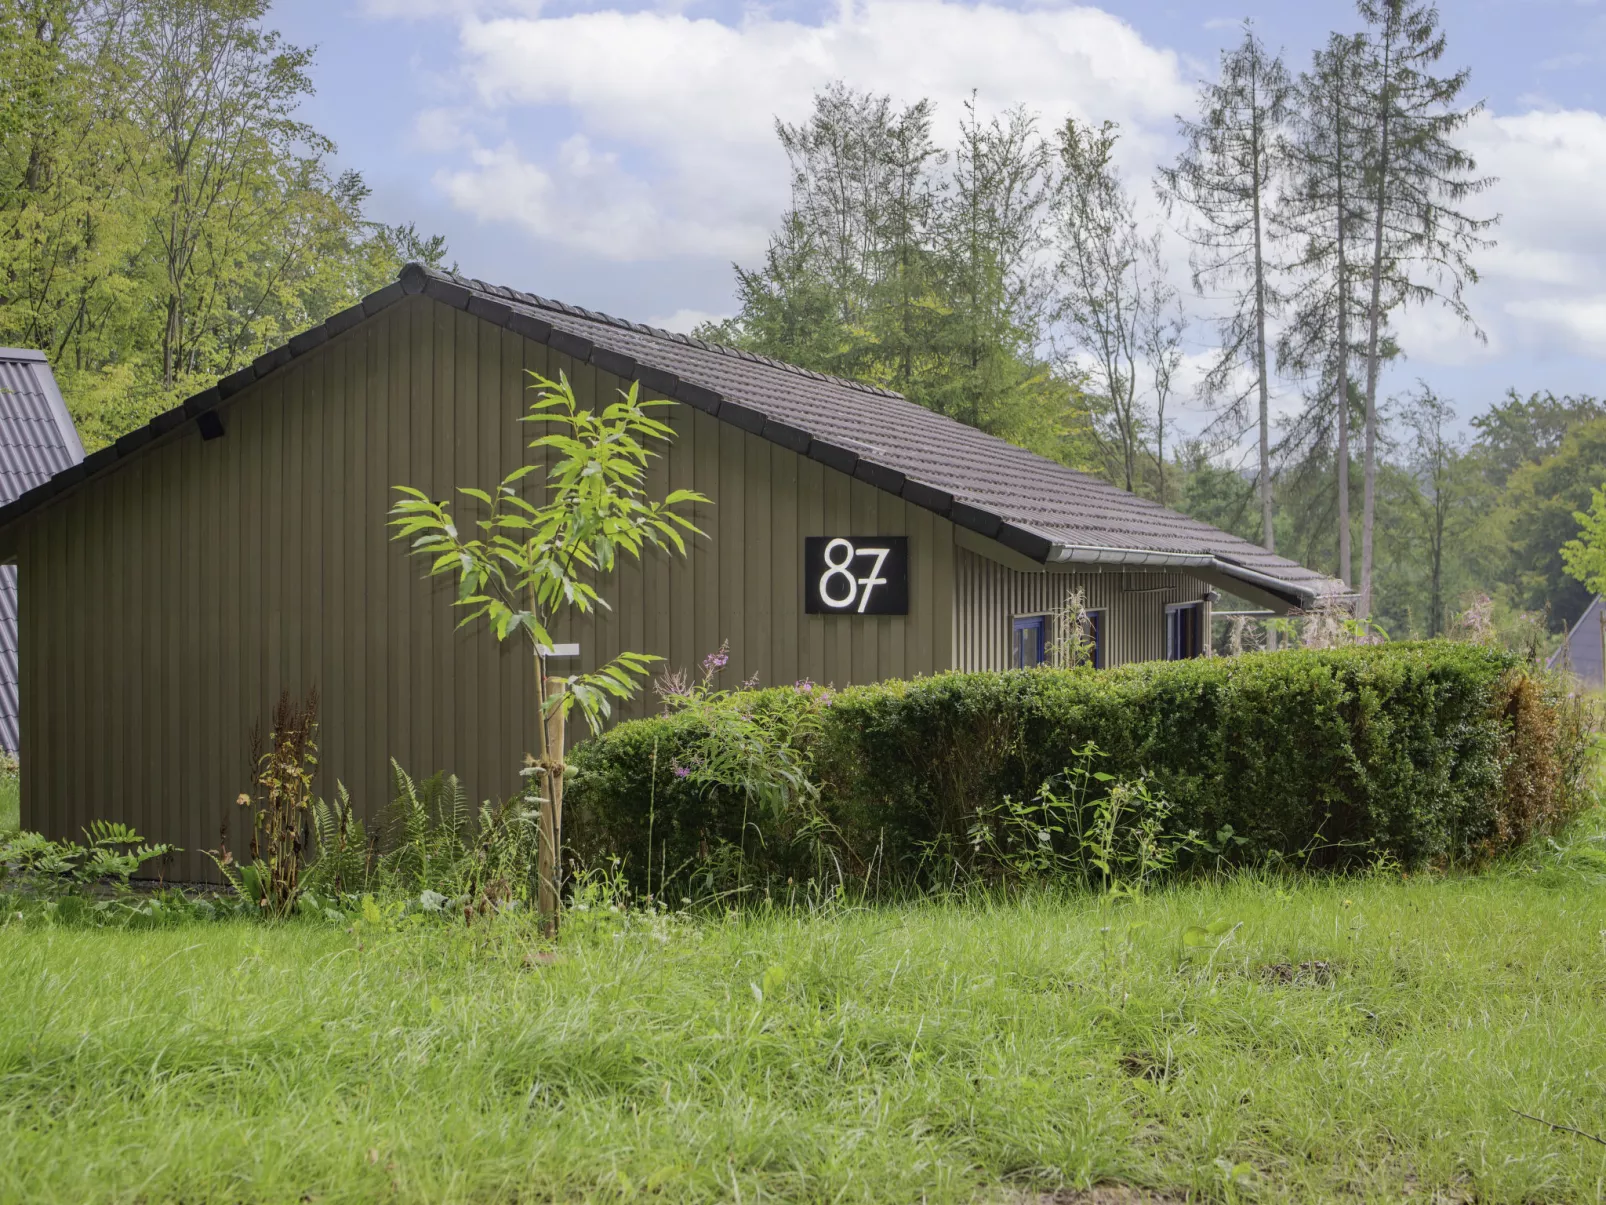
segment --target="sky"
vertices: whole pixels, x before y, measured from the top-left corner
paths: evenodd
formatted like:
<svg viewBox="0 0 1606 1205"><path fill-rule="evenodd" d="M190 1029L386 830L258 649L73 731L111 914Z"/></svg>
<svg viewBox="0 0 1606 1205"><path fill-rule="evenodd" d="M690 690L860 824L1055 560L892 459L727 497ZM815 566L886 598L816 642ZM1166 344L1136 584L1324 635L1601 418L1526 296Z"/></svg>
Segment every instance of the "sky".
<svg viewBox="0 0 1606 1205"><path fill-rule="evenodd" d="M338 144L338 165L359 169L373 189L372 215L447 236L451 259L467 274L675 330L734 311L732 263L756 264L788 198L786 162L774 136L774 121L806 118L813 93L835 79L906 102L931 97L940 135L949 131L973 89L985 111L1024 103L1052 126L1068 114L1122 125L1121 167L1136 194L1147 197L1155 167L1176 154L1176 120L1247 18L1297 71L1330 31L1359 28L1353 3L1335 0L1105 0L1102 5L904 0L740 4L725 0L549 2L526 0L279 0L268 17L290 42L318 47L305 117ZM1472 69L1471 96L1487 105L1465 135L1482 171L1500 178L1474 205L1501 220L1468 298L1479 330L1466 329L1441 310L1411 310L1398 324L1406 359L1391 370L1383 390L1398 395L1421 379L1454 402L1463 423L1506 391L1606 392L1606 0L1440 0L1450 44L1446 65ZM1190 336L1191 364L1203 366L1210 331L1202 323ZM1197 405L1182 412L1181 430L1198 429L1207 417ZM1296 386L1283 383L1276 406L1286 414L1296 403ZM1186 287L1185 255L1176 239L1176 284Z"/></svg>

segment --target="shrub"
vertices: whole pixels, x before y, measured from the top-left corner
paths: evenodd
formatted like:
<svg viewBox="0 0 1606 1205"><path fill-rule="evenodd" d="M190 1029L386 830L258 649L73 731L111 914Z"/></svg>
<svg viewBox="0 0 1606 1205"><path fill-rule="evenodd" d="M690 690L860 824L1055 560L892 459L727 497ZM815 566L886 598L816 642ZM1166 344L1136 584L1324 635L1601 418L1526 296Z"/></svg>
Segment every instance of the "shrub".
<svg viewBox="0 0 1606 1205"><path fill-rule="evenodd" d="M807 732L797 756L812 777L842 875L868 877L884 869L928 884L958 871L986 873L987 842L976 838L1007 800L1032 800L1092 742L1111 781L1143 781L1169 802L1168 828L1218 838L1198 854L1251 860L1298 855L1313 865L1336 867L1385 854L1407 865L1475 859L1513 847L1564 823L1581 807L1592 723L1561 685L1493 646L1443 641L1286 652L1123 667L945 675L843 690ZM618 852L639 887L647 865L693 879L738 851L744 864L774 880L816 874L789 824L742 809L740 793L673 774L707 737L708 722L693 708L622 725L577 749L572 794L576 843L583 856ZM795 692L784 688L742 696L755 717L798 706Z"/></svg>
<svg viewBox="0 0 1606 1205"><path fill-rule="evenodd" d="M708 693L675 699L662 717L622 724L574 750L572 785L581 802L570 812L570 846L592 864L617 855L629 869L631 885L650 894L653 885L693 879L700 895L736 889L767 877L823 878L821 831L824 814L813 759L830 696L800 687ZM852 847L838 838L831 847L848 851Z"/></svg>

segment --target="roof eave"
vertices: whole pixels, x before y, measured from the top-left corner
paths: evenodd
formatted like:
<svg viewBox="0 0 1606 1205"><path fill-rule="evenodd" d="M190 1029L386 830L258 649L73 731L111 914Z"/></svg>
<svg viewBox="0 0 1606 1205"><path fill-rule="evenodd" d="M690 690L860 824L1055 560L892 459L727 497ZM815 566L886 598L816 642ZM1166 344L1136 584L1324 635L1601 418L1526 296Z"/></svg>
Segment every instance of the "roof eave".
<svg viewBox="0 0 1606 1205"><path fill-rule="evenodd" d="M1309 609L1323 601L1346 596L1319 591L1309 586L1275 577L1208 553L1193 554L1157 550L1088 545L1056 544L1049 553L1048 563L1065 564L1114 565L1191 570L1203 576L1224 579L1229 583L1240 584L1260 596L1268 595L1290 608Z"/></svg>

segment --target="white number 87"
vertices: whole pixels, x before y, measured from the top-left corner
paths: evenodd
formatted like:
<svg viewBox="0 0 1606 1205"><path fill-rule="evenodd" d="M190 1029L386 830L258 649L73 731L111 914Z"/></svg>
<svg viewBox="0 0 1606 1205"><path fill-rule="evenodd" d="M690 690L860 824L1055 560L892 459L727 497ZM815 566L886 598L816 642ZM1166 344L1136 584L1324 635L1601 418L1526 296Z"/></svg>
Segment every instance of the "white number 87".
<svg viewBox="0 0 1606 1205"><path fill-rule="evenodd" d="M887 579L881 575L884 564L890 553L890 548L855 548L852 542L844 538L834 538L824 548L824 560L827 567L818 582L820 599L829 607L839 610L850 609L857 600L857 613L865 613L874 588L886 584ZM875 562L866 576L856 577L850 569L857 558L873 557ZM832 587L834 577L846 585L846 593L834 593Z"/></svg>

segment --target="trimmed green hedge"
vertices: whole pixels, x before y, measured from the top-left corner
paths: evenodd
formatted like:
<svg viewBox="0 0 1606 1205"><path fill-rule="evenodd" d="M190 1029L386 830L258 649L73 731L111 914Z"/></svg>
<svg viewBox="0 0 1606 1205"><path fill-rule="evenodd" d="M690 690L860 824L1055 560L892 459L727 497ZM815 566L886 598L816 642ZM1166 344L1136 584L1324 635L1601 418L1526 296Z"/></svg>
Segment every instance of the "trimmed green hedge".
<svg viewBox="0 0 1606 1205"><path fill-rule="evenodd" d="M703 723L696 710L621 725L575 751L576 777L568 792L571 834L583 858L617 854L638 882L650 856L656 877L676 878L741 853L747 870L770 880L814 876L825 859L850 877L875 868L908 878L931 875L933 849L963 863L978 815L1006 796L1029 798L1090 740L1106 754L1097 768L1124 779L1145 775L1175 806L1170 823L1209 835L1231 825L1241 859L1305 853L1319 866L1388 854L1409 865L1486 857L1558 826L1582 807L1591 734L1580 704L1511 654L1480 644L1429 642L1136 665L1118 669L954 674L847 689L819 710L805 753L820 795L815 816L753 809L738 792L702 789L674 773L695 751ZM739 696L753 716L818 705L817 697L782 688Z"/></svg>

